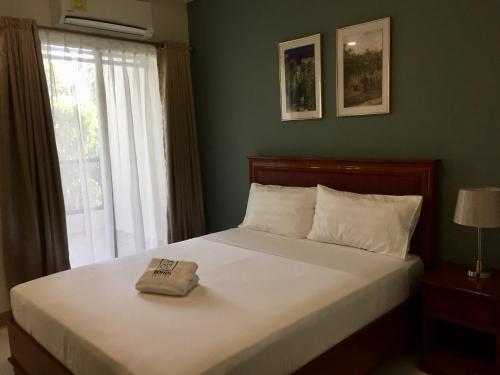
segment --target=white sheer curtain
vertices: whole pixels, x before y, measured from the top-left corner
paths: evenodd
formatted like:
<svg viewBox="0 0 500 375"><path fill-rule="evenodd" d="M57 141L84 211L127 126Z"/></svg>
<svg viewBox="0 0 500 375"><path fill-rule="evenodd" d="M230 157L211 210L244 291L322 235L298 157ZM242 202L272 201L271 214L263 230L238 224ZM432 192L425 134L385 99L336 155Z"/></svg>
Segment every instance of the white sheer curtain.
<svg viewBox="0 0 500 375"><path fill-rule="evenodd" d="M147 45L53 31L41 30L40 35L55 127L66 209L71 265L74 267L129 254L167 244L167 197L165 155L163 145L163 130L156 55L155 48Z"/></svg>

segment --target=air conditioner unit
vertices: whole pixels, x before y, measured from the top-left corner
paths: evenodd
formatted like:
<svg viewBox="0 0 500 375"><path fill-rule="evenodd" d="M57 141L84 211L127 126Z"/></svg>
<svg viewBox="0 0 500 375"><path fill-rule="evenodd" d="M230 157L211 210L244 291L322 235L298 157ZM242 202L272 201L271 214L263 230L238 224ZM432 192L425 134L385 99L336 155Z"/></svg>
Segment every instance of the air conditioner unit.
<svg viewBox="0 0 500 375"><path fill-rule="evenodd" d="M54 26L61 28L72 30L138 39L149 39L153 36L152 15L151 6L150 2L142 0L57 0L52 0L51 5L52 18Z"/></svg>

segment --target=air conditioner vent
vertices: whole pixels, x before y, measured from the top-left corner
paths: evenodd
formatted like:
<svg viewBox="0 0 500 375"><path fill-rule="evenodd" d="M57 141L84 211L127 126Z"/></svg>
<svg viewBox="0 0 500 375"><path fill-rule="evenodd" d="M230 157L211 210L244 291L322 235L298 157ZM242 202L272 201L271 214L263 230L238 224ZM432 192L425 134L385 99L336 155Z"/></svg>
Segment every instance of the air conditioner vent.
<svg viewBox="0 0 500 375"><path fill-rule="evenodd" d="M118 7L116 0L89 0L83 1L84 6L77 9L72 9L72 2L69 0L53 0L52 9L52 14L55 26L62 28L116 36L122 36L130 38L143 39L149 39L153 34L151 8L151 3L137 0L121 0Z"/></svg>

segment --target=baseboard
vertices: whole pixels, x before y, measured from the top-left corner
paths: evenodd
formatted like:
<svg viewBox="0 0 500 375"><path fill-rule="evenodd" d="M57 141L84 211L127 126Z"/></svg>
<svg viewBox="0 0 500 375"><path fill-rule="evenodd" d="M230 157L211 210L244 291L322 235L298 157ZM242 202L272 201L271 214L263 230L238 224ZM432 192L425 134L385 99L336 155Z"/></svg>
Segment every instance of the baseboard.
<svg viewBox="0 0 500 375"><path fill-rule="evenodd" d="M0 313L0 328L6 326L8 320L12 319L12 313L9 309L9 311L7 311Z"/></svg>

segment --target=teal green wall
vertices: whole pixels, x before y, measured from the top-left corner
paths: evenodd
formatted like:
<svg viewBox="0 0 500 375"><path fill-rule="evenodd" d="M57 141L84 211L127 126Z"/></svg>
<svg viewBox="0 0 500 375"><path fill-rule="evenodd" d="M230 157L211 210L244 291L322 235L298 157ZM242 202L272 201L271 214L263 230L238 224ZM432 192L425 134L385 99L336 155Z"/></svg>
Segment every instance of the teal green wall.
<svg viewBox="0 0 500 375"><path fill-rule="evenodd" d="M500 185L500 0L425 0L415 1L387 0L196 0L188 5L190 41L193 47L192 64L208 228L213 231L235 226L241 222L245 211L248 188L247 155L441 159L439 228L442 258L465 261L473 259L475 246L473 229L452 224L452 218L457 190L461 186ZM379 18L391 16L391 114L337 119L335 108L335 32L337 28ZM324 119L283 123L280 119L280 105L278 79L278 43L320 32L323 37L323 93ZM490 230L486 234L488 262L500 268L500 230Z"/></svg>

